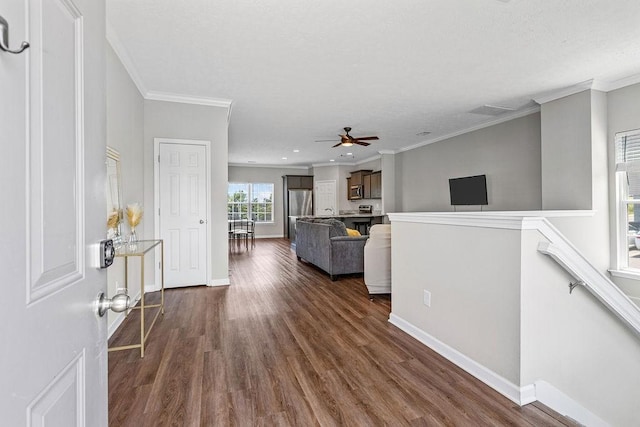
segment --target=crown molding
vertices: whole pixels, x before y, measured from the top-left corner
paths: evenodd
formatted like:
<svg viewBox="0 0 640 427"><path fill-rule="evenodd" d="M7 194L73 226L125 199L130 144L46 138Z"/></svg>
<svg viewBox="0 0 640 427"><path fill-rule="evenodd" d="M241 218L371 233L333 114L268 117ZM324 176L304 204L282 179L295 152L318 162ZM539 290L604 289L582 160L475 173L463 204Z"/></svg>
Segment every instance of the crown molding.
<svg viewBox="0 0 640 427"><path fill-rule="evenodd" d="M232 100L219 98L211 98L196 96L192 96L165 92L153 91L149 91L145 85L134 63L123 44L110 24L107 19L106 26L106 38L127 72L136 86L142 97L147 100L153 100L201 105L228 108L227 123L229 123L232 109Z"/></svg>
<svg viewBox="0 0 640 427"><path fill-rule="evenodd" d="M608 82L602 82L603 91L607 92L619 89L625 87L640 83L640 73L622 78L614 81Z"/></svg>
<svg viewBox="0 0 640 427"><path fill-rule="evenodd" d="M142 97L146 97L147 89L134 64L123 44L113 29L108 20L106 21L106 38L122 64L136 86Z"/></svg>
<svg viewBox="0 0 640 427"><path fill-rule="evenodd" d="M601 90L594 88L594 82L596 82L592 79L582 82L578 83L574 85L551 91L544 92L532 98L535 102L541 105L558 99L562 98L591 89Z"/></svg>
<svg viewBox="0 0 640 427"><path fill-rule="evenodd" d="M391 150L380 150L377 152L381 155L387 155L389 154L394 155L398 152L397 151Z"/></svg>
<svg viewBox="0 0 640 427"><path fill-rule="evenodd" d="M319 167L338 166L357 166L357 162L329 162L331 163L324 162L326 163L322 163L312 164L311 168L312 167Z"/></svg>
<svg viewBox="0 0 640 427"><path fill-rule="evenodd" d="M191 96L166 92L152 91L146 93L145 99L151 100L171 102L192 104L228 108L230 111L232 104L232 100L219 98L212 98L196 96Z"/></svg>
<svg viewBox="0 0 640 427"><path fill-rule="evenodd" d="M256 168L260 168L283 169L296 169L300 170L301 169L306 170L310 169L310 166L290 166L284 165L262 164L253 164L255 163L248 164L228 163L228 167L237 167Z"/></svg>
<svg viewBox="0 0 640 427"><path fill-rule="evenodd" d="M394 154L412 150L420 147L438 142L462 135L495 125L539 112L541 107L536 106L526 109L520 110L512 114L505 115L497 119L479 124L471 127L462 129L439 137L427 140L417 144L401 148L391 153Z"/></svg>
<svg viewBox="0 0 640 427"><path fill-rule="evenodd" d="M608 81L599 79L593 79L578 83L574 85L552 91L542 93L534 97L533 100L539 104L543 104L587 90L595 90L604 92L608 92L635 84L640 83L640 74L635 74L612 81Z"/></svg>

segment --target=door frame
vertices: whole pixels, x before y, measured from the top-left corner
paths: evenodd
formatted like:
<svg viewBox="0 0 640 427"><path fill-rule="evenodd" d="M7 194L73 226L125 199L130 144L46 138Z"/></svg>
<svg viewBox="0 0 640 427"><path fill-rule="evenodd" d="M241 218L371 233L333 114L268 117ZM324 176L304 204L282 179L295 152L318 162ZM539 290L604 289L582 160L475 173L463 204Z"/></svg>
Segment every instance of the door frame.
<svg viewBox="0 0 640 427"><path fill-rule="evenodd" d="M160 217L159 213L160 201L160 191L159 187L160 175L159 165L160 145L164 143L168 144L195 145L204 146L206 163L205 167L206 181L205 185L206 199L206 233L206 285L210 284L212 246L210 222L212 217L211 208L211 163L210 159L211 145L211 141L205 140L178 139L170 138L154 138L154 159L153 163L154 167L154 209L153 213L154 219L154 233L155 239L160 239ZM155 277L160 277L160 267L157 263L154 268L155 273Z"/></svg>

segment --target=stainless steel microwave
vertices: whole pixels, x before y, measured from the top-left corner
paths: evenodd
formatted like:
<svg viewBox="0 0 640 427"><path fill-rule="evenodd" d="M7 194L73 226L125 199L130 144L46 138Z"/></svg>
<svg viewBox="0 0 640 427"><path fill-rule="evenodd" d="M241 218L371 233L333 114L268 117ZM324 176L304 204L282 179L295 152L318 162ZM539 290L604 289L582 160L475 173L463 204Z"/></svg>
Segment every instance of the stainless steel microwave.
<svg viewBox="0 0 640 427"><path fill-rule="evenodd" d="M363 196L363 186L361 185L351 185L349 191L350 199L352 200L357 199L361 199Z"/></svg>

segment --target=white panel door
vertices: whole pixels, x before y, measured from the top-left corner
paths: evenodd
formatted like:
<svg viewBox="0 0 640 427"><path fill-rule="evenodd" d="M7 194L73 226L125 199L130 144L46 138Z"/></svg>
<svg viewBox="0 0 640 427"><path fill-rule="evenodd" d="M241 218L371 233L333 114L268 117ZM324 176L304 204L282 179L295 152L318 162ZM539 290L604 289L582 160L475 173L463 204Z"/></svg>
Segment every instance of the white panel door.
<svg viewBox="0 0 640 427"><path fill-rule="evenodd" d="M101 1L71 0L2 1L0 13L9 23L9 47L14 48L27 39L32 46L18 56L0 51L0 140L3 160L0 172L2 207L0 215L0 287L2 306L0 313L0 424L4 426L107 426L107 336L106 319L95 316L93 303L99 291L106 291L106 273L97 267L94 249L105 233L105 167L104 5Z"/></svg>
<svg viewBox="0 0 640 427"><path fill-rule="evenodd" d="M316 181L315 186L315 202L316 210L315 214L320 216L325 215L331 215L338 214L337 208L336 191L336 181L332 180L327 181Z"/></svg>
<svg viewBox="0 0 640 427"><path fill-rule="evenodd" d="M207 230L206 215L207 211L206 152L205 146L200 145L169 143L162 142L159 146L160 160L159 164L160 232L161 238L165 240L165 287L180 287L207 284L207 246L206 242Z"/></svg>

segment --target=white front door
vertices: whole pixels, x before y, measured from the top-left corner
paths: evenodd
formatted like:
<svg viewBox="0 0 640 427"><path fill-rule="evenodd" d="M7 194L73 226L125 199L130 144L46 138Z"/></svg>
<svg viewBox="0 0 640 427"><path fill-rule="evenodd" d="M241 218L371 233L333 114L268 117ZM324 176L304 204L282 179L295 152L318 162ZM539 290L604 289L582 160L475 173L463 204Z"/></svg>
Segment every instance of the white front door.
<svg viewBox="0 0 640 427"><path fill-rule="evenodd" d="M104 2L92 0L54 0L26 1L10 0L2 2L0 13L9 23L9 48L17 48L23 40L29 40L31 47L17 56L0 50L0 140L3 162L0 171L2 206L0 217L0 287L2 306L0 315L0 424L8 426L107 426L107 337L106 318L96 317L93 304L99 291L106 291L106 273L98 268L94 250L106 232L105 197L106 152L104 66Z"/></svg>
<svg viewBox="0 0 640 427"><path fill-rule="evenodd" d="M316 181L315 186L315 202L316 210L315 215L321 216L326 215L338 215L336 195L336 181L332 180L327 181Z"/></svg>
<svg viewBox="0 0 640 427"><path fill-rule="evenodd" d="M207 200L208 188L206 176L207 164L205 145L198 144L159 142L159 181L158 186L159 204L160 236L165 242L165 287L180 287L207 284Z"/></svg>

